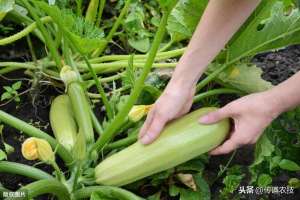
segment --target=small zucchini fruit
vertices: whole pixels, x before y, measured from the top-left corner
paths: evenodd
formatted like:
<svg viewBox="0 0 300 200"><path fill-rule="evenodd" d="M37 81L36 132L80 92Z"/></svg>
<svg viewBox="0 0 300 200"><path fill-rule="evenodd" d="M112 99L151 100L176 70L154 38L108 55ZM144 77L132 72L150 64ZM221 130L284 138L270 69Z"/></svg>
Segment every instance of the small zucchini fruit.
<svg viewBox="0 0 300 200"><path fill-rule="evenodd" d="M99 164L95 169L95 179L98 184L107 185L120 186L128 184L148 176L176 166L211 150L220 144L225 138L229 131L230 125L228 118L217 123L209 125L204 125L199 123L199 118L209 112L217 109L212 107L207 107L192 112L168 124L162 132L159 138L149 145L143 145L138 141L130 146L107 158Z"/></svg>
<svg viewBox="0 0 300 200"><path fill-rule="evenodd" d="M92 144L94 141L94 133L91 115L90 112L91 107L90 106L88 99L77 75L75 71L74 71L68 66L64 66L61 71L60 75L65 84L66 89L68 96L69 96L76 123L78 126L78 132L83 133L87 144Z"/></svg>
<svg viewBox="0 0 300 200"><path fill-rule="evenodd" d="M77 127L74 117L74 115L69 97L66 95L61 95L56 97L53 101L51 105L50 112L50 122L54 135L58 142L64 146L64 147L70 151L71 151L76 141Z"/></svg>

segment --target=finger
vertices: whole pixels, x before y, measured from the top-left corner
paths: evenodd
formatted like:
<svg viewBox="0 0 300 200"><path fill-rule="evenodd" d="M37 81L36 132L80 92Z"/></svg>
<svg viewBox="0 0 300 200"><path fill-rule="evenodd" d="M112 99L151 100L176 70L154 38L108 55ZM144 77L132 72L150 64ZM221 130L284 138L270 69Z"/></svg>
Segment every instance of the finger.
<svg viewBox="0 0 300 200"><path fill-rule="evenodd" d="M231 138L227 140L224 143L208 153L211 155L216 155L227 154L236 149L240 147L240 144L235 140Z"/></svg>
<svg viewBox="0 0 300 200"><path fill-rule="evenodd" d="M209 113L205 115L200 118L199 122L203 124L212 124L217 122L225 118L231 117L232 113L233 115L232 111L229 106L226 106L222 108L215 111Z"/></svg>
<svg viewBox="0 0 300 200"><path fill-rule="evenodd" d="M155 114L155 108L153 107L149 112L147 115L146 119L142 127L139 132L139 139L141 139L147 132L147 131L149 128L152 122L154 114Z"/></svg>
<svg viewBox="0 0 300 200"><path fill-rule="evenodd" d="M149 144L153 142L159 135L165 125L167 121L162 117L156 114L155 114L151 123L146 131L146 132L140 139L140 141L144 144Z"/></svg>

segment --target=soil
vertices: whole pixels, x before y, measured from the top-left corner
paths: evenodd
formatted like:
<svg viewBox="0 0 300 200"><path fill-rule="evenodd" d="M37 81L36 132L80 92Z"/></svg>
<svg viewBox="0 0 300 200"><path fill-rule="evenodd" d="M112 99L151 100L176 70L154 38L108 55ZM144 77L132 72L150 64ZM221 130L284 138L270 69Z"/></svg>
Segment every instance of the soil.
<svg viewBox="0 0 300 200"><path fill-rule="evenodd" d="M35 126L51 134L49 123L49 114L50 104L53 97L57 96L58 92L51 87L46 87L44 86L40 88L40 93L39 98L32 103L32 97L29 92L21 97L21 103L11 102L0 107L0 109L5 111L27 122L31 123ZM300 45L298 46L292 46L285 49L274 52L266 53L255 56L253 63L257 64L264 72L262 76L265 79L272 82L273 84L277 84L285 80L296 72L300 70ZM21 155L20 149L22 142L27 138L16 130L7 126L3 130L5 141L6 142L15 148L15 152L8 156L8 160L20 163L31 165L35 164L35 162L25 160ZM29 56L27 52L19 46L26 48L26 44L21 41L12 46L8 47L0 47L0 61L3 60L7 61L9 60L20 61L29 60ZM0 173L0 182L7 188L11 190L16 190L21 186L31 182L30 179L19 176ZM239 149L236 154L230 166L237 164L247 166L251 164L254 158L253 151L253 146L248 146ZM206 168L206 170L215 175L218 172L220 164L225 165L230 156L229 154L224 156L217 156L211 157L210 161ZM14 81L14 77L19 77L24 72L16 72L7 75L8 79L0 78L0 90L2 90L2 86L11 85ZM281 186L286 185L288 178L287 174L283 174L273 179L273 184ZM296 199L300 199L300 192L298 191L292 196L270 196L269 199ZM218 180L212 187L212 194L217 194L222 185L221 180ZM223 105L234 99L235 97L226 95L220 98ZM49 173L52 173L52 168L44 164L35 166ZM22 87L22 91L26 90L29 86L25 80ZM41 199L50 199L49 195L38 198ZM64 168L63 163L59 160L59 165ZM245 199L255 199L258 197L248 197Z"/></svg>

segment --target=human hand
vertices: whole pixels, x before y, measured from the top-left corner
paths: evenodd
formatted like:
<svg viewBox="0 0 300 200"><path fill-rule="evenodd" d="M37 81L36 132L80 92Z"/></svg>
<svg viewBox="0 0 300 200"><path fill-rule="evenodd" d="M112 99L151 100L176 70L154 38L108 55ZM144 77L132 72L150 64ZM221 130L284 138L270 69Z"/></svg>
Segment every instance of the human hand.
<svg viewBox="0 0 300 200"><path fill-rule="evenodd" d="M225 118L232 118L234 124L229 138L221 145L210 152L211 156L212 155L226 154L241 146L249 144L254 144L259 138L265 129L281 112L275 98L271 96L269 92L264 92L260 93L257 93L246 96L234 101L219 109L204 116L200 119L200 123L205 124L210 124L215 123Z"/></svg>
<svg viewBox="0 0 300 200"><path fill-rule="evenodd" d="M139 140L144 144L148 144L152 142L157 138L164 127L166 123L183 115L189 111L192 105L194 93L195 93L195 86L189 86L177 85L170 82L164 91L155 103L148 114L146 119L139 133Z"/></svg>

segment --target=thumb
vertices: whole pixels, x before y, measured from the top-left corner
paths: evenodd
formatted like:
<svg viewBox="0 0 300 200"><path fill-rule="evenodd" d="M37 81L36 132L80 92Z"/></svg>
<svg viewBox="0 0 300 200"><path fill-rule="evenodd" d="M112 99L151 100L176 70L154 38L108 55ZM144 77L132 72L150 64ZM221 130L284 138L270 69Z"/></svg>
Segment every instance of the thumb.
<svg viewBox="0 0 300 200"><path fill-rule="evenodd" d="M200 118L199 122L203 124L212 124L217 122L225 118L226 118L230 117L232 113L230 109L229 110L229 106L225 106L225 107L219 109L215 111L209 113L205 115Z"/></svg>

